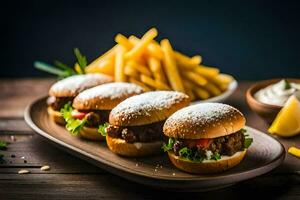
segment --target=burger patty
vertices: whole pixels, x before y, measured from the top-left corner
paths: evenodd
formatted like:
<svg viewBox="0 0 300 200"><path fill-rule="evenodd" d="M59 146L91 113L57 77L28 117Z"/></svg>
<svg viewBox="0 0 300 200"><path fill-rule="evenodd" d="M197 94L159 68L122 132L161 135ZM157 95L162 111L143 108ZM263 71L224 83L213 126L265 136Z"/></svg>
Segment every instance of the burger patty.
<svg viewBox="0 0 300 200"><path fill-rule="evenodd" d="M64 106L66 104L73 101L74 97L59 97L49 96L47 99L47 105L51 107L52 109L56 111L60 111Z"/></svg>
<svg viewBox="0 0 300 200"><path fill-rule="evenodd" d="M124 140L128 143L141 142L149 142L158 141L163 139L163 129L164 121L159 121L161 122L158 122L146 125L138 126L129 126L125 127L110 125L106 128L106 133L107 131L108 136L115 138L119 138Z"/></svg>
<svg viewBox="0 0 300 200"><path fill-rule="evenodd" d="M95 110L93 111L89 111L85 116L86 122L85 126L92 127L98 127L98 126L103 124L109 121L109 116L110 110Z"/></svg>
<svg viewBox="0 0 300 200"><path fill-rule="evenodd" d="M192 151L197 151L198 154L205 156L206 151L210 151L213 153L218 153L221 155L226 155L230 156L234 154L239 151L242 151L244 148L244 144L245 138L244 134L240 131L237 132L226 136L210 139L207 146L196 146L198 145L192 146L192 147L186 144L188 143L184 140L180 140L176 141L173 147L173 150L176 155L179 155L179 151L183 148L188 146Z"/></svg>

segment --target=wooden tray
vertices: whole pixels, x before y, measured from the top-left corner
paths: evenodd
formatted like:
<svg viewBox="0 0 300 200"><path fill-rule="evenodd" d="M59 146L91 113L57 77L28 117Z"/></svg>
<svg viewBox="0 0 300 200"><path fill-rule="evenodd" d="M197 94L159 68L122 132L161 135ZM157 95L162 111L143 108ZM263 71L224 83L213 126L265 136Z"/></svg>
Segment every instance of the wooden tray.
<svg viewBox="0 0 300 200"><path fill-rule="evenodd" d="M195 175L186 173L178 170L169 162L167 155L164 154L151 157L141 158L127 158L121 157L109 151L105 142L94 142L81 139L71 135L67 132L63 126L57 125L49 119L46 109L46 97L35 101L26 108L24 116L27 123L34 131L62 149L103 169L132 181L147 185L164 189L172 189L188 191L194 190L199 191L211 190L228 186L244 180L258 176L270 171L282 163L285 156L285 152L283 147L279 142L268 135L247 126L246 128L249 134L255 141L249 149L245 158L238 166L226 172L212 175Z"/></svg>

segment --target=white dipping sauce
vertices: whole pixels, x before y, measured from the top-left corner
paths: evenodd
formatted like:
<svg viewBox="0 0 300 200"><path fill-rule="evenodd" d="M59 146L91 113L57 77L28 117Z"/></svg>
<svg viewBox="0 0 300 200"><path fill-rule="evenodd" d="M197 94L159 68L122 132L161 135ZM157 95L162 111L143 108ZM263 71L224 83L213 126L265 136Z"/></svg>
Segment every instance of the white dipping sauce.
<svg viewBox="0 0 300 200"><path fill-rule="evenodd" d="M268 104L280 106L284 106L285 102L287 101L289 97L293 95L300 99L300 84L293 83L291 82L287 83L285 80L281 80L281 81L275 84L270 85L260 90L254 94L255 99L263 103ZM287 88L287 85L291 86L289 87L291 88Z"/></svg>

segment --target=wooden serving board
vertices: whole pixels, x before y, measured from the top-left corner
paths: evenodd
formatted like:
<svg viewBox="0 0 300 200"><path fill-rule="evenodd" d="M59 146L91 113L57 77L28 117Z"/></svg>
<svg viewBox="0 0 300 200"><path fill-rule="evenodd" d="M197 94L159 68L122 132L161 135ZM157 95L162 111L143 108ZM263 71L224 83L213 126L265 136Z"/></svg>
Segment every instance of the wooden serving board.
<svg viewBox="0 0 300 200"><path fill-rule="evenodd" d="M68 133L63 126L59 126L49 119L46 109L46 97L35 101L26 108L25 113L25 119L29 126L40 135L47 139L58 147L70 153L112 173L132 181L147 185L164 189L189 190L193 190L202 191L211 190L228 186L244 180L258 176L268 172L280 165L284 159L285 153L283 146L275 139L259 131L249 127L245 127L254 141L249 149L245 158L240 164L227 172L210 175L196 175L183 172L175 168L170 162L166 154L142 158L127 158L119 156L111 152L107 147L105 142L95 142L81 139Z"/></svg>

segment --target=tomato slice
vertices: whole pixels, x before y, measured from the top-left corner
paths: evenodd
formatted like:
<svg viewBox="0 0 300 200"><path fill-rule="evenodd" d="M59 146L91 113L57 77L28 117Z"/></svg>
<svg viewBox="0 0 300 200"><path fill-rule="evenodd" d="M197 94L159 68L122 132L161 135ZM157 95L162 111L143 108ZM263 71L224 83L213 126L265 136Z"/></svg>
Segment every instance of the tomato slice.
<svg viewBox="0 0 300 200"><path fill-rule="evenodd" d="M189 140L184 140L185 145L189 148L197 147L200 148L205 148L209 147L209 146L212 141L212 139L187 139Z"/></svg>
<svg viewBox="0 0 300 200"><path fill-rule="evenodd" d="M210 144L212 140L213 139L199 139L194 142L196 142L196 146L199 147L203 148L207 148Z"/></svg>
<svg viewBox="0 0 300 200"><path fill-rule="evenodd" d="M80 120L84 118L87 113L88 112L81 112L77 110L73 110L71 113L72 117L76 119L80 119Z"/></svg>

